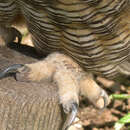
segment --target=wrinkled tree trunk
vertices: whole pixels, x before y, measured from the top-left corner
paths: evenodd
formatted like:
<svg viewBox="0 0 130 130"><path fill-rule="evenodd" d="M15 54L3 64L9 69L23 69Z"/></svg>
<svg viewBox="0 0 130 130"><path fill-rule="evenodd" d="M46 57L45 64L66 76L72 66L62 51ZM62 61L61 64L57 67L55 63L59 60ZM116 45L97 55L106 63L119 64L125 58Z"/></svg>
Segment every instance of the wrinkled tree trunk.
<svg viewBox="0 0 130 130"><path fill-rule="evenodd" d="M7 77L0 80L0 130L61 130L63 123L64 122L62 109L58 103L57 88L55 84L51 83L45 83L47 82L41 83L31 83L19 82L14 79L14 77ZM36 61L36 59L26 56L15 51L11 50L8 48L0 48L0 68L1 70L6 67L12 64L20 63L25 64L23 63L28 63Z"/></svg>

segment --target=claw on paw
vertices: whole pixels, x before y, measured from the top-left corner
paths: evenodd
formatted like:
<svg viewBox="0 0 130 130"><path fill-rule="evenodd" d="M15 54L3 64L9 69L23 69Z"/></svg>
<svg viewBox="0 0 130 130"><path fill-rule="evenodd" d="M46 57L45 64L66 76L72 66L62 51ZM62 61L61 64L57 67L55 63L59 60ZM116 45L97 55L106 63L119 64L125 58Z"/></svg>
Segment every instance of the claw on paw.
<svg viewBox="0 0 130 130"><path fill-rule="evenodd" d="M82 70L78 64L69 57L63 54L58 53L55 53L51 54L46 58L42 61L40 61L35 63L22 65L23 64L18 64L10 66L1 73L0 72L0 77L4 77L6 75L10 73L16 73L16 79L22 81L31 81L38 82L42 81L46 79L52 82L53 81L57 86L58 87L59 101L62 105L65 113L67 114L67 118L65 122L64 126L62 130L67 130L67 129L72 123L74 121L78 111L79 97L80 93L87 97L96 107L100 109L104 109L108 104L109 103L109 99L107 94L94 80L92 74L87 73Z"/></svg>
<svg viewBox="0 0 130 130"><path fill-rule="evenodd" d="M74 121L76 117L78 110L78 104L77 103L73 103L71 109L70 113L67 115L67 118L63 126L62 130L67 130L69 128L67 127L71 127L70 126Z"/></svg>
<svg viewBox="0 0 130 130"><path fill-rule="evenodd" d="M16 64L12 65L7 68L1 72L0 73L0 78L4 78L6 76L11 73L16 73L18 68L20 68L24 66L23 64Z"/></svg>
<svg viewBox="0 0 130 130"><path fill-rule="evenodd" d="M110 100L106 92L102 89L101 90L100 98L97 100L97 106L100 106L98 108L102 109L107 108L105 107L109 104Z"/></svg>
<svg viewBox="0 0 130 130"><path fill-rule="evenodd" d="M109 103L109 98L106 92L95 82L91 76L92 75L88 75L84 80L81 80L80 84L81 92L84 96L88 98L94 105L96 108L102 109L106 108L106 107Z"/></svg>

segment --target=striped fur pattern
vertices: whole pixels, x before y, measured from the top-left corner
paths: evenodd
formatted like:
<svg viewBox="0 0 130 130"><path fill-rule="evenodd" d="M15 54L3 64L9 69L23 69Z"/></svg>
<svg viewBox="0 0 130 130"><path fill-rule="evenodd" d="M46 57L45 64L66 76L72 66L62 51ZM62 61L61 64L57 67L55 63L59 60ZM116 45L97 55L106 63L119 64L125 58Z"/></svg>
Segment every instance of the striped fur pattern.
<svg viewBox="0 0 130 130"><path fill-rule="evenodd" d="M128 58L130 54L130 7L129 0L0 0L0 24L4 23L7 25L11 24L11 23L18 14L22 14L26 21L27 26L29 30L32 35L33 42L36 48L41 52L46 53L50 53L56 51L60 51L72 57L87 71L104 76L110 78L118 75L119 71L123 69L122 66L125 68L129 68L123 65ZM129 72L126 73L130 74Z"/></svg>

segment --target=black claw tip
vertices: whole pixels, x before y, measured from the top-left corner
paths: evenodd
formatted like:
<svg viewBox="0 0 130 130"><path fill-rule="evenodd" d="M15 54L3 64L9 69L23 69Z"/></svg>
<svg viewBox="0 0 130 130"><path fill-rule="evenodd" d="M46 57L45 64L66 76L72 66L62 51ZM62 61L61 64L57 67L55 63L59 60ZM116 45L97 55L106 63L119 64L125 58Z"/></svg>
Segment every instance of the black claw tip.
<svg viewBox="0 0 130 130"><path fill-rule="evenodd" d="M65 122L63 126L62 130L67 130L70 125L72 124L76 117L78 110L78 104L77 103L73 103L72 105L72 109L71 113L69 113Z"/></svg>
<svg viewBox="0 0 130 130"><path fill-rule="evenodd" d="M103 106L102 110L107 107L107 106L109 103L109 98L105 91L102 91L102 97L104 101L104 108Z"/></svg>
<svg viewBox="0 0 130 130"><path fill-rule="evenodd" d="M7 68L1 72L0 73L0 79L6 76L11 73L16 73L18 68L20 68L24 66L23 64L15 64L13 65L12 65Z"/></svg>
<svg viewBox="0 0 130 130"><path fill-rule="evenodd" d="M103 98L104 102L104 106L103 109L107 107L108 103L108 99L104 96Z"/></svg>

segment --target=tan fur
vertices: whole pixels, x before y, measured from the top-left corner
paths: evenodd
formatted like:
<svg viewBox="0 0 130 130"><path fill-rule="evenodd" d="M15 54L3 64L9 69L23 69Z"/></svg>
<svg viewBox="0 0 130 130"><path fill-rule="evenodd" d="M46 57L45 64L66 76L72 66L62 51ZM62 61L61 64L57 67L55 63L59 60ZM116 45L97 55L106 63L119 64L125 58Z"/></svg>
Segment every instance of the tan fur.
<svg viewBox="0 0 130 130"><path fill-rule="evenodd" d="M84 79L80 81L80 87L81 91L80 89L82 95L86 96L95 106L99 108L103 108L104 103L103 98L101 95L102 91L105 91L103 89L99 87L99 86L93 79L92 75L90 74L88 74ZM109 99L107 99L108 101L109 104Z"/></svg>
<svg viewBox="0 0 130 130"><path fill-rule="evenodd" d="M32 64L27 64L26 66L30 68L28 69L32 70L28 72L28 77L25 77L29 80L34 81L41 81L42 79L46 79L51 78L55 70L55 66L48 63L49 62L44 61L40 61ZM22 72L22 68L18 71L21 72Z"/></svg>
<svg viewBox="0 0 130 130"><path fill-rule="evenodd" d="M102 90L96 83L93 79L92 75L88 74L86 74L74 60L69 57L59 53L52 53L52 54L42 61L37 62L32 64L26 64L26 68L27 66L29 69L29 71L22 71L25 69L24 67L19 69L20 75L23 73L24 77L30 81L36 81L38 82L45 79L52 79L57 85L59 89L60 104L61 103L69 112L69 104L76 102L78 105L79 103L79 94L80 92L92 102L96 107L101 108L102 108L104 103L103 102L99 103L98 104L100 97L101 99L101 92ZM25 72L25 76L24 74Z"/></svg>

